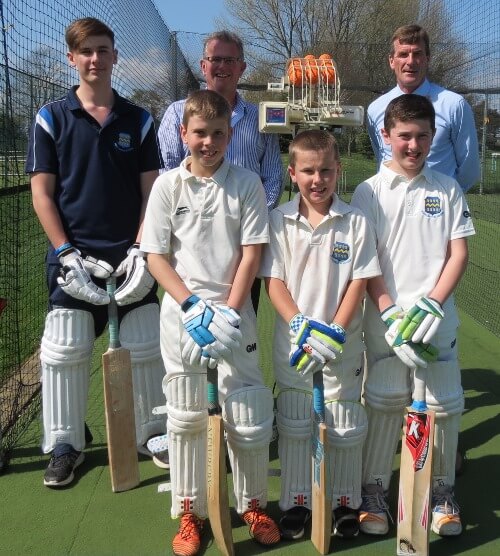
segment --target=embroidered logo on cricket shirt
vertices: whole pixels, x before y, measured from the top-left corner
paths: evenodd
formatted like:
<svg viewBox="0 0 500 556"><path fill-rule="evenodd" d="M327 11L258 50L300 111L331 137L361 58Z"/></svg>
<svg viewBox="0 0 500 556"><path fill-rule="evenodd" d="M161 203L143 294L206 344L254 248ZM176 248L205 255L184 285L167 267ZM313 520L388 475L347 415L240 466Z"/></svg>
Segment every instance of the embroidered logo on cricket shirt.
<svg viewBox="0 0 500 556"><path fill-rule="evenodd" d="M332 253L331 254L331 258L335 264L342 264L347 262L350 258L350 248L348 244L341 242L335 242Z"/></svg>
<svg viewBox="0 0 500 556"><path fill-rule="evenodd" d="M442 216L443 212L441 205L441 201L439 197L430 196L425 198L424 203L424 210L423 214L427 217L437 217Z"/></svg>
<svg viewBox="0 0 500 556"><path fill-rule="evenodd" d="M190 210L188 206L181 206L176 209L175 215L180 215L185 214L190 212Z"/></svg>
<svg viewBox="0 0 500 556"><path fill-rule="evenodd" d="M118 134L118 139L114 144L117 149L123 151L129 151L133 150L132 143L132 139L130 134L128 133L122 132Z"/></svg>

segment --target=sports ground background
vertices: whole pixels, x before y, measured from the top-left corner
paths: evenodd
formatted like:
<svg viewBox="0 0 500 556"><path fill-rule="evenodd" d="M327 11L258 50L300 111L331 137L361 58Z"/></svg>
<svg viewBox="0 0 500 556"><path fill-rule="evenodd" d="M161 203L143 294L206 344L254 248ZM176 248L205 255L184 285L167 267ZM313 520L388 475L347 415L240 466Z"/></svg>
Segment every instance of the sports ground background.
<svg viewBox="0 0 500 556"><path fill-rule="evenodd" d="M77 469L75 482L62 489L49 489L43 485L43 474L48 459L40 453L40 426L38 420L34 421L13 452L8 472L0 476L0 555L91 556L152 556L170 554L171 540L176 531L178 522L170 518L170 492L158 493L158 486L169 481L169 473L158 468L147 458L140 456L141 485L135 489L121 494L111 492L107 455L103 409L100 355L106 348L106 341L103 337L96 345L89 400L88 423L95 439L86 451L86 461ZM466 402L459 444L467 455L463 474L457 479L456 490L465 531L459 538L443 539L431 533L430 555L441 556L463 555L492 556L500 553L500 342L496 337L462 312L459 345ZM261 554L286 555L312 555L316 553L307 535L303 540L282 542L271 549L263 548L250 540L246 527L232 511L236 556ZM388 536L380 538L361 535L350 541L332 538L331 553L370 555L395 555L395 527L391 526ZM275 441L271 446L268 510L273 517L279 518L279 488L277 446ZM270 355L273 314L263 292L259 316L261 353ZM210 530L207 525L200 554L215 555L219 553L213 542ZM399 454L391 490L391 511L395 515ZM268 385L272 386L269 357L265 355L262 364Z"/></svg>
<svg viewBox="0 0 500 556"><path fill-rule="evenodd" d="M27 130L39 106L61 95L76 79L67 64L62 39L66 25L75 18L92 15L107 21L116 32L120 57L114 73L114 86L120 93L147 107L158 121L167 104L200 86L199 63L203 34L171 31L150 0L0 0L0 231L0 297L8 300L0 321L0 465L11 459L0 479L0 555L117 555L132 556L168 554L177 523L169 518L170 493L158 494L158 485L168 482L169 476L145 458L140 460L141 486L129 492L113 494L110 487L104 424L100 357L107 344L106 334L96 343L87 420L94 437L73 485L53 491L43 486L43 475L48 458L40 453L39 345L46 309L43 257L47 241L34 216L24 166ZM500 257L500 3L489 0L415 0L404 5L404 22L395 12L386 31L428 15L430 8L443 6L449 23L445 36L432 43L433 61L446 62L448 53L459 52L464 56L450 68L453 79L474 107L481 152L482 179L467 195L477 234L469 240L470 262L457 294L462 322L459 343L466 402L459 445L468 454L463 475L457 479L456 489L465 533L457 539L441 539L431 534L431 555L500 555ZM394 81L388 69L387 82L380 80L382 67L368 74L358 65L366 61L363 54L370 51L378 62L386 59L388 38L379 34L376 42L336 43L334 50L350 104L366 106ZM341 189L348 193L375 170L364 130L357 130L355 143L341 151L343 170ZM287 542L267 551L249 539L246 527L233 515L236 554L316 554L309 541ZM395 554L395 527L386 538L360 536L353 541L332 540L331 551L364 555ZM268 385L272 387L271 351L273 315L264 295L259 313L261 363ZM277 519L279 490L277 443L271 445L268 510ZM218 554L207 528L200 554ZM390 509L395 514L398 462L396 458ZM366 9L380 0L367 0ZM348 51L342 63L342 48ZM347 65L352 75L345 79Z"/></svg>

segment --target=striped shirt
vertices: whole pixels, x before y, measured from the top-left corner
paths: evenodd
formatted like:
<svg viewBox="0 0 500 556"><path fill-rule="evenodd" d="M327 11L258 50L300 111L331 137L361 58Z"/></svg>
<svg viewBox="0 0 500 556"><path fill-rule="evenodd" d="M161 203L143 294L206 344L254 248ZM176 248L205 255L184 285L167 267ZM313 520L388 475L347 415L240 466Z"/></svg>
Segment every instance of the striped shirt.
<svg viewBox="0 0 500 556"><path fill-rule="evenodd" d="M243 100L241 96L237 94L237 101L232 113L231 124L233 131L232 137L225 157L233 164L244 167L256 173L260 176L265 192L269 211L278 204L282 191L282 166L278 138L276 134L263 134L258 131L258 107ZM184 111L185 99L171 104L165 113L158 130L158 139L164 162L165 171L179 167L181 162L189 153L186 145L181 141L180 128Z"/></svg>

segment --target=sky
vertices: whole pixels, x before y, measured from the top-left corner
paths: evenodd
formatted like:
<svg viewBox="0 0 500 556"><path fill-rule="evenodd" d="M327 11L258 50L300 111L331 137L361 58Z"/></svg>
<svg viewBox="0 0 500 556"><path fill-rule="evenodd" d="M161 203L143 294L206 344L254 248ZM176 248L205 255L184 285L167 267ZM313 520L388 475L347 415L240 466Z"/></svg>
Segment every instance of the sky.
<svg viewBox="0 0 500 556"><path fill-rule="evenodd" d="M209 33L216 30L215 25L215 19L224 13L224 0L153 0L167 25L171 31L189 31L199 33Z"/></svg>

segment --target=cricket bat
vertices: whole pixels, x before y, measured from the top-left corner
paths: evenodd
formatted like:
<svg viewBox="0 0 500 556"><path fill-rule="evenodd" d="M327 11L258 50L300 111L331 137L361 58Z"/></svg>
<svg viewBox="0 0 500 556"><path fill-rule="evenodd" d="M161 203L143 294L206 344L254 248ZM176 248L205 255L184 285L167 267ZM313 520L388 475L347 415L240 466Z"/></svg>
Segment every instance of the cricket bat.
<svg viewBox="0 0 500 556"><path fill-rule="evenodd" d="M213 369L209 368L207 374L208 417L207 434L207 493L208 515L214 538L220 552L225 556L234 556L231 520L228 497L224 436L224 431L221 410L218 400L218 389L217 368Z"/></svg>
<svg viewBox="0 0 500 556"><path fill-rule="evenodd" d="M330 498L330 480L326 458L327 450L327 431L325 422L324 391L322 370L313 374L313 403L314 413L313 436L312 481L312 517L311 540L318 552L323 555L328 554L330 545L332 525L332 502Z"/></svg>
<svg viewBox="0 0 500 556"><path fill-rule="evenodd" d="M108 307L109 348L102 356L104 393L108 454L112 488L115 493L135 488L140 482L136 441L132 373L130 352L121 346L119 339L119 331L117 307L114 297L116 286L116 277L109 277L106 283L107 290L110 296L110 303Z"/></svg>
<svg viewBox="0 0 500 556"><path fill-rule="evenodd" d="M397 555L412 554L416 556L427 556L429 552L430 514L432 475L432 457L434 438L434 425L435 417L434 412L428 410L425 399L425 369L419 367L415 370L414 381L413 403L407 410L404 421L402 442L398 504L397 531Z"/></svg>

